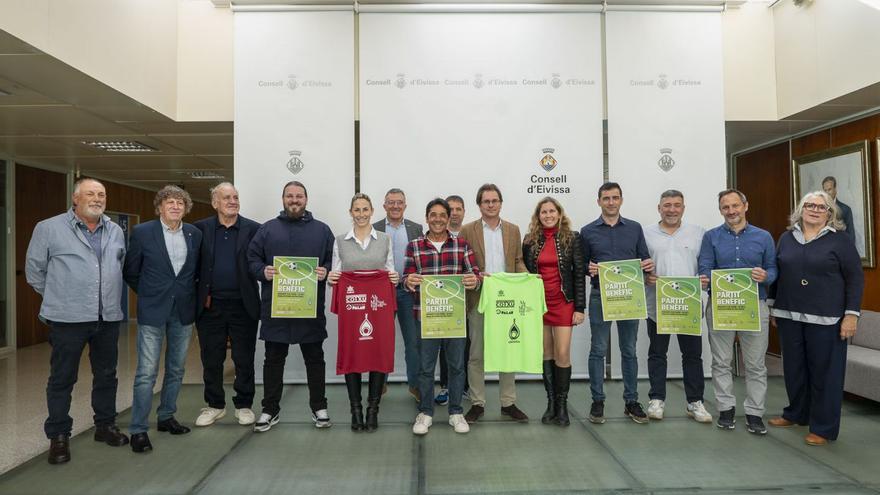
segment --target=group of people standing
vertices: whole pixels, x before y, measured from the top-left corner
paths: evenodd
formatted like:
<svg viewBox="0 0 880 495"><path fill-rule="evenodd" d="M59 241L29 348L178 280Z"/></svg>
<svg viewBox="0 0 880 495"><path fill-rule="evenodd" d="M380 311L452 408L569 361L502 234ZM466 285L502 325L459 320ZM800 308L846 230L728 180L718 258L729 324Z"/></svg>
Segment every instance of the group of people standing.
<svg viewBox="0 0 880 495"><path fill-rule="evenodd" d="M450 426L463 434L485 414L484 317L477 306L483 281L497 273L529 272L541 276L547 310L543 316L543 381L548 401L542 423L568 426L572 330L589 318L591 337L588 365L592 402L588 420L599 425L605 421L604 375L612 322L603 321L597 263L640 258L647 282L650 391L647 412L638 400L636 347L639 320L616 322L622 359L624 414L639 424L664 418L669 335L657 333L653 285L661 276L699 276L706 290L711 269L748 268L761 293L761 332L716 331L707 311L718 428L735 429L737 401L733 391L733 341L738 335L745 363L746 395L743 404L748 432L765 435L766 354L771 316L780 328L789 405L771 426L810 425L806 442L816 446L838 437L847 338L855 333L863 286L860 258L842 222L834 199L822 190L805 195L792 214L790 227L775 246L769 233L747 222L748 203L744 194L731 188L717 194L723 224L708 231L684 222L684 194L673 189L662 193L658 205L659 221L646 227L621 215L622 186L611 181L600 186L596 200L602 215L576 232L559 201L548 196L537 203L524 239L518 226L502 219L503 194L495 184L483 184L475 195L481 218L464 225L465 201L457 195L431 200L424 209L427 228L404 217L407 201L402 189L389 189L384 198L385 218L372 224L372 199L358 192L350 201L351 230L337 237L307 209L309 195L304 184L293 180L283 187L280 215L261 225L240 215L238 191L227 182L212 188L212 205L218 214L190 225L182 221L193 205L187 192L169 185L157 193L154 203L159 218L134 227L127 247L122 230L104 214L107 190L94 178L76 182L71 210L38 223L27 251L27 280L43 298L39 317L50 326L51 370L47 387L49 463L70 461L70 401L82 351L88 343L93 376L92 403L95 413L95 440L141 453L151 450L148 421L163 342L167 344L156 429L178 436L191 430L174 419L193 324L198 329L206 404L194 424L209 426L226 415L222 373L229 341L235 368L234 414L238 422L265 433L279 422L285 363L290 345L298 343L305 363L312 419L317 428L331 427L325 390L325 284L335 286L352 272L382 271L401 331L409 392L419 404L412 432L424 436L432 425L435 404L448 404ZM418 291L425 275L460 275L467 292L467 338L422 339ZM272 318L271 313L275 256L317 257L317 310L315 318ZM138 294L137 365L129 440L115 425L117 344L126 284ZM345 376L353 431L377 431L380 402L394 354L377 366L337 362L337 371ZM701 424L714 421L705 407L701 336L677 335L682 355L687 414ZM511 420L528 423L528 415L518 408L514 373L500 373L500 413ZM264 392L259 417L253 412L255 351L258 325L260 338L265 341ZM366 414L363 407L362 373L369 373ZM441 366L441 392L434 396L438 353ZM393 320L385 331L393 343ZM463 398L469 399L470 409L464 413Z"/></svg>

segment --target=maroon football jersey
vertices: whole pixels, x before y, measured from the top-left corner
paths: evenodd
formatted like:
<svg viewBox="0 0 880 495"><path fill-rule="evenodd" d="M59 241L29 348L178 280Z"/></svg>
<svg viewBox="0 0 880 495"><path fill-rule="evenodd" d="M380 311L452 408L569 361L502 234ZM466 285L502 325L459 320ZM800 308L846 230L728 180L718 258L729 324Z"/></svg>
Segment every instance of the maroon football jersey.
<svg viewBox="0 0 880 495"><path fill-rule="evenodd" d="M333 289L331 311L338 315L338 343L336 373L340 375L350 373L377 372L392 373L394 365L394 352L396 297L394 286L390 282L388 272L379 270L343 272Z"/></svg>

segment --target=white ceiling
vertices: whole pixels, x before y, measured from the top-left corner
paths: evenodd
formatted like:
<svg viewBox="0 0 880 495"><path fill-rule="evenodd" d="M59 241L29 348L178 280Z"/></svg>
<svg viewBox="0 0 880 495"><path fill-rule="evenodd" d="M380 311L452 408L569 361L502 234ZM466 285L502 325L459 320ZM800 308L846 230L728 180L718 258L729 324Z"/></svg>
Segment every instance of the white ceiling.
<svg viewBox="0 0 880 495"><path fill-rule="evenodd" d="M208 189L219 180L197 180L190 177L191 172L213 171L232 179L233 169L233 122L176 122L0 30L0 90L11 95L0 97L0 155L20 163L65 170L78 170L83 174L156 190L168 183L182 185L197 199L208 200ZM139 141L159 151L152 153L118 153L104 152L82 144L83 141L116 141Z"/></svg>

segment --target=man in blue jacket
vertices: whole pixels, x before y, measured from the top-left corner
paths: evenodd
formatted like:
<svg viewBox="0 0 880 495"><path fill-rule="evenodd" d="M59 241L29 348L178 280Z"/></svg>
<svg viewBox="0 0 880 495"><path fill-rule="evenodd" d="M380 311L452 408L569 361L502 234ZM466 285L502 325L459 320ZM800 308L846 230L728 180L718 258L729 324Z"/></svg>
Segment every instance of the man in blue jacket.
<svg viewBox="0 0 880 495"><path fill-rule="evenodd" d="M192 201L188 193L175 186L167 185L157 193L153 203L160 218L134 226L123 270L124 281L137 293L138 334L137 345L138 363L134 384L132 414L130 429L132 451L140 453L153 450L148 435L148 418L152 403L153 389L157 377L163 341L167 338L165 372L158 411L158 430L176 435L188 433L191 429L178 423L174 417L177 399L184 373L184 365L195 316L197 267L202 236L201 231L192 225L183 223L183 217L192 209Z"/></svg>
<svg viewBox="0 0 880 495"><path fill-rule="evenodd" d="M261 224L239 215L240 205L238 191L230 182L224 182L211 189L212 205L218 214L198 221L194 224L203 234L200 257L200 270L198 286L197 325L203 370L205 406L195 422L195 426L208 426L225 416L225 395L223 387L223 368L227 353L227 338L231 343L232 359L235 367L234 398L235 417L240 425L250 425L256 422L252 407L255 390L254 361L257 329L260 313L259 289L255 278L250 274L247 259L247 247Z"/></svg>
<svg viewBox="0 0 880 495"><path fill-rule="evenodd" d="M334 238L330 228L307 211L308 193L302 182L292 181L284 186L282 196L283 211L277 217L266 222L259 229L248 247L248 258L251 274L261 282L261 317L260 338L265 341L265 358L263 367L264 391L261 414L254 427L255 432L266 432L279 421L284 369L290 345L299 343L306 369L312 418L317 428L326 428L331 426L325 393L325 364L322 344L327 337L325 312L325 279L331 267ZM318 279L316 313L316 318L271 318L273 285L272 281L276 272L273 261L275 256L318 257L316 273Z"/></svg>

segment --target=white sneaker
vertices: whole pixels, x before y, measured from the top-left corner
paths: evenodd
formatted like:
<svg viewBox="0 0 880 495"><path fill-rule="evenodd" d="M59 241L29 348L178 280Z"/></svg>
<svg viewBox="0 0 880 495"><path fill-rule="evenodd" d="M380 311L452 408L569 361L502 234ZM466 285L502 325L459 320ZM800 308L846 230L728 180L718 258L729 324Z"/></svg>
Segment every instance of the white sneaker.
<svg viewBox="0 0 880 495"><path fill-rule="evenodd" d="M260 416L259 420L255 423L254 428L254 432L265 432L280 421L280 416L281 415L277 414L273 416L263 412Z"/></svg>
<svg viewBox="0 0 880 495"><path fill-rule="evenodd" d="M687 414L692 418L698 422L703 423L711 423L713 419L711 415L705 408L702 401L696 401L687 404Z"/></svg>
<svg viewBox="0 0 880 495"><path fill-rule="evenodd" d="M412 429L413 433L417 435L424 435L428 433L428 431L432 424L432 417L427 415L423 413L419 413L416 419Z"/></svg>
<svg viewBox="0 0 880 495"><path fill-rule="evenodd" d="M462 414L455 414L451 415L450 414L449 423L453 427L455 432L464 434L469 432L469 426L467 422Z"/></svg>
<svg viewBox="0 0 880 495"><path fill-rule="evenodd" d="M312 413L312 419L314 422L316 428L328 428L332 426L328 412L325 408Z"/></svg>
<svg viewBox="0 0 880 495"><path fill-rule="evenodd" d="M225 409L221 409L206 407L201 409L200 414L195 421L195 425L202 427L209 426L218 420L224 417L226 412Z"/></svg>
<svg viewBox="0 0 880 495"><path fill-rule="evenodd" d="M239 409L235 409L234 415L240 425L244 426L254 424L255 420L255 415L253 411L249 408L243 408Z"/></svg>
<svg viewBox="0 0 880 495"><path fill-rule="evenodd" d="M662 400L654 399L649 400L647 409L646 413L648 418L662 421L665 407L665 402Z"/></svg>

